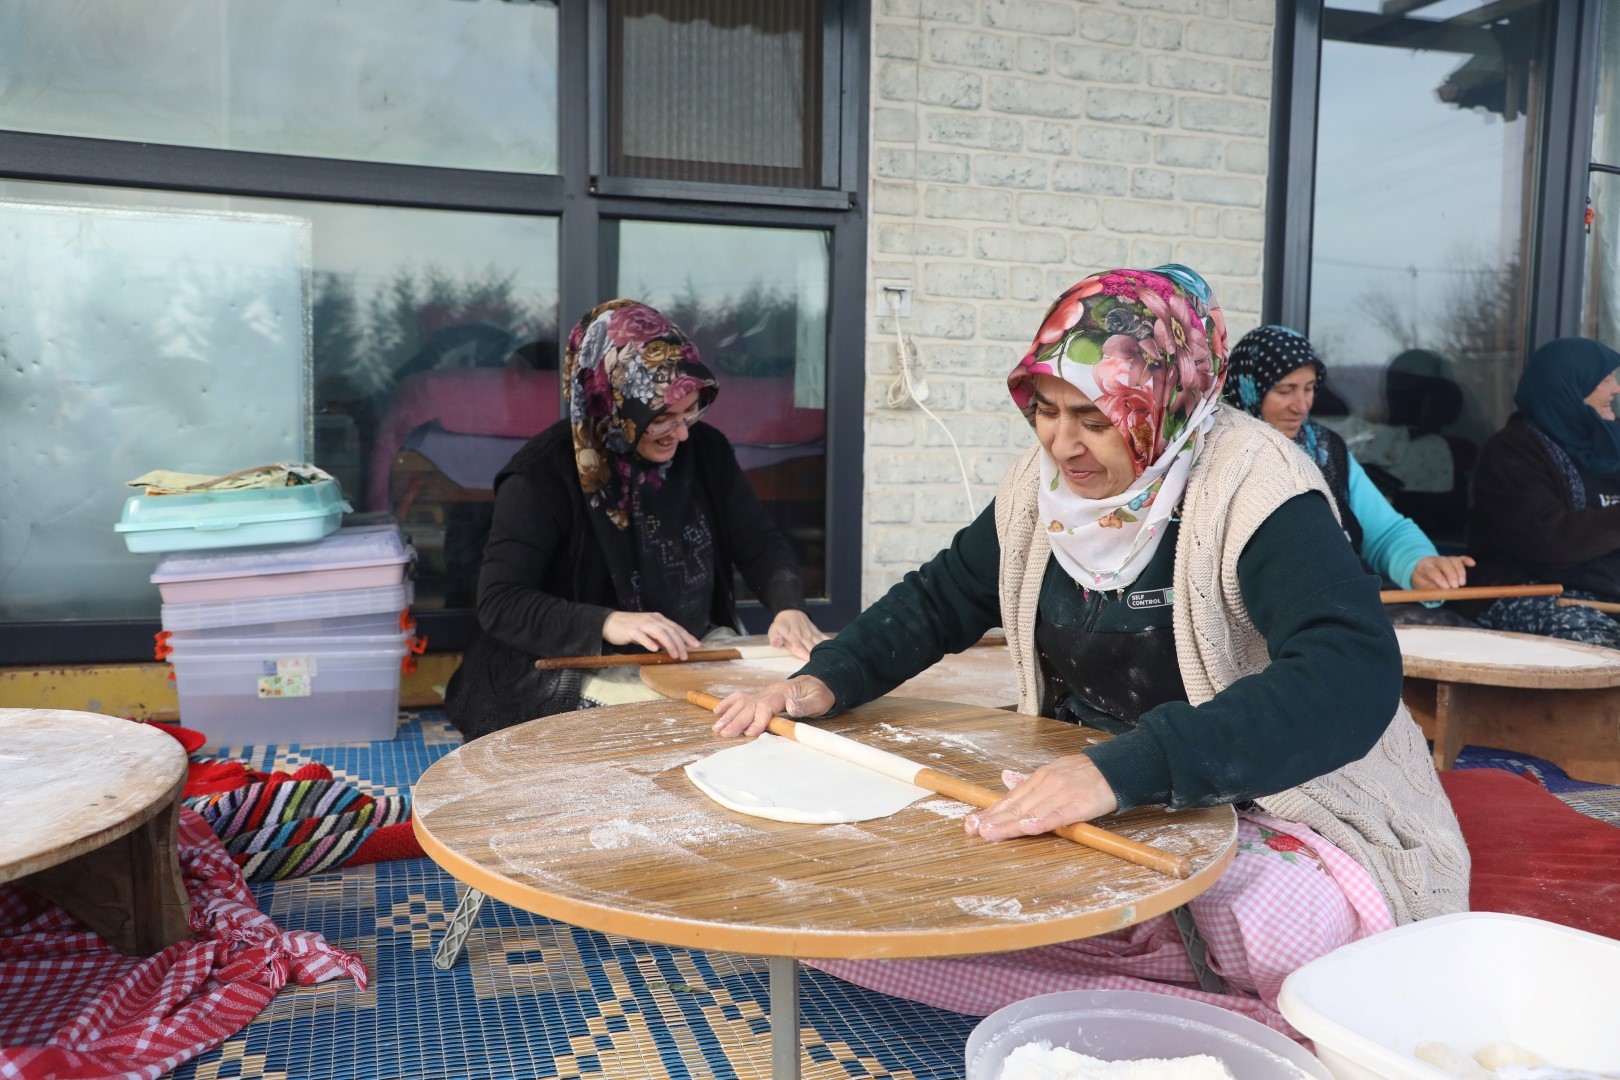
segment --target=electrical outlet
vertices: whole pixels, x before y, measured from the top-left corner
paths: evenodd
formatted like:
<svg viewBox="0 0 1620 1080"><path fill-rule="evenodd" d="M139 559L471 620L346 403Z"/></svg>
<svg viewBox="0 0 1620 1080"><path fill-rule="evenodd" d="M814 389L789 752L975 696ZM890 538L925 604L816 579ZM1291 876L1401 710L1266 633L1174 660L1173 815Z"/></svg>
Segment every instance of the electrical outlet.
<svg viewBox="0 0 1620 1080"><path fill-rule="evenodd" d="M880 315L887 315L902 318L910 317L912 288L911 282L901 279L878 279L876 283L877 295L880 305Z"/></svg>

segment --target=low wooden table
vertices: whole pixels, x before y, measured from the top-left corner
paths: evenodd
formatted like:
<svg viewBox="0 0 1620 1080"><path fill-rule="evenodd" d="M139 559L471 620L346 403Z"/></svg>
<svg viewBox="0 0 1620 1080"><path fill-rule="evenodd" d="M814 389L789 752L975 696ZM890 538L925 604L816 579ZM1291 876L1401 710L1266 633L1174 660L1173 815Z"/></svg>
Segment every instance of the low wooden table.
<svg viewBox="0 0 1620 1080"><path fill-rule="evenodd" d="M457 749L428 768L415 786L413 828L429 856L460 882L523 909L590 929L683 947L748 953L770 957L773 1077L784 1080L800 1075L796 958L924 957L992 952L1049 944L1123 928L1181 905L1214 884L1236 853L1237 817L1230 807L1176 812L1144 807L1108 821L1108 828L1192 859L1196 870L1186 881L1173 879L1049 835L993 844L964 834L965 804L930 796L889 818L843 825L792 825L738 814L713 803L684 776L683 765L736 743L712 735L710 713L679 701L598 708L584 724L553 716L494 733ZM1002 768L1029 769L1082 747L1096 734L1053 721L974 706L890 697L820 724L833 730L999 790Z"/></svg>
<svg viewBox="0 0 1620 1080"><path fill-rule="evenodd" d="M939 662L894 690L892 695L999 708L1015 708L1019 699L1016 677L1006 645L974 647L942 658ZM700 690L723 697L735 691L754 690L786 678L801 665L796 659L776 661L738 660L682 664L650 665L640 668L643 683L667 697L683 699L689 690ZM764 637L742 639L740 644L765 644ZM721 648L731 642L716 643Z"/></svg>
<svg viewBox="0 0 1620 1080"><path fill-rule="evenodd" d="M189 903L178 865L178 813L188 760L178 741L146 725L91 713L56 710L0 709L0 862L0 882L17 881L59 905L126 954L149 955L189 936Z"/></svg>
<svg viewBox="0 0 1620 1080"><path fill-rule="evenodd" d="M1449 770L1462 746L1470 743L1521 752L1552 761L1575 780L1612 785L1620 784L1620 651L1546 637L1459 627L1400 626L1404 674L1403 699L1433 745L1435 767Z"/></svg>

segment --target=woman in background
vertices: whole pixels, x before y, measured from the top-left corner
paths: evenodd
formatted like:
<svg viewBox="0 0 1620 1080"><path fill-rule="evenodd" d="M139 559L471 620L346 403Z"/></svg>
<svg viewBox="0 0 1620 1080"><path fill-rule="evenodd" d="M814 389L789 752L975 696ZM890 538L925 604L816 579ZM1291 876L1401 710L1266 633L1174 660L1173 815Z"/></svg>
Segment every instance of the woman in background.
<svg viewBox="0 0 1620 1080"><path fill-rule="evenodd" d="M1479 583L1493 585L1552 583L1564 585L1566 597L1620 603L1620 428L1614 410L1620 354L1598 341L1569 337L1548 342L1533 353L1519 381L1514 400L1518 410L1484 445L1476 470L1468 530L1469 546L1480 555ZM1475 617L1481 626L1620 648L1620 621L1587 606L1560 607L1553 597L1498 599Z"/></svg>
<svg viewBox="0 0 1620 1080"><path fill-rule="evenodd" d="M1467 556L1441 556L1432 542L1413 521L1397 512L1378 490L1337 433L1309 419L1317 390L1326 379L1325 366L1306 337L1282 326L1264 326L1247 333L1232 350L1225 394L1227 402L1265 421L1302 448L1323 472L1345 531L1362 562L1376 574L1404 589L1445 589L1463 586L1474 560Z"/></svg>
<svg viewBox="0 0 1620 1080"><path fill-rule="evenodd" d="M757 499L723 434L699 420L720 389L687 336L660 313L639 302L621 299L599 304L572 330L562 373L569 395L567 416L529 441L496 477L494 516L480 574L477 612L483 632L447 686L445 713L468 740L526 720L591 705L641 699L636 669L536 671L535 659L645 649L683 657L707 635L733 632L737 624L732 584L735 567L773 615L768 638L802 658L824 637L807 617L797 555Z"/></svg>

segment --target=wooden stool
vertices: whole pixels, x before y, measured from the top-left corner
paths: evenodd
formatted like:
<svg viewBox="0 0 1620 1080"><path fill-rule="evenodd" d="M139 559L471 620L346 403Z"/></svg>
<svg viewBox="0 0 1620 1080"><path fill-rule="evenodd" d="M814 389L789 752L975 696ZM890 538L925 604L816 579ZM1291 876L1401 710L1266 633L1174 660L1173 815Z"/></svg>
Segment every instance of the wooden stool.
<svg viewBox="0 0 1620 1080"><path fill-rule="evenodd" d="M0 882L16 881L59 905L124 953L147 956L189 936L189 904L178 863L178 812L187 769L187 755L175 739L147 725L96 714L58 710L0 709L0 866Z"/></svg>
<svg viewBox="0 0 1620 1080"><path fill-rule="evenodd" d="M1436 769L1450 769L1463 745L1472 744L1522 752L1554 762L1575 780L1612 785L1620 784L1620 651L1534 635L1455 627L1398 626L1405 677L1402 698L1432 743Z"/></svg>

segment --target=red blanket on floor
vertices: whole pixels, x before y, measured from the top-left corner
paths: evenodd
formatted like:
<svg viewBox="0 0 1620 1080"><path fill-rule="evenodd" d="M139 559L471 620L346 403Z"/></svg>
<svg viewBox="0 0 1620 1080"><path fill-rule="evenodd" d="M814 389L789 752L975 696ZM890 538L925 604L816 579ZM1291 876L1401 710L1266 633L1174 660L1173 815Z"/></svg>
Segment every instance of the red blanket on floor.
<svg viewBox="0 0 1620 1080"><path fill-rule="evenodd" d="M1470 909L1529 916L1620 939L1620 829L1575 811L1535 781L1497 768L1443 771L1439 776L1454 806L1472 857Z"/></svg>
<svg viewBox="0 0 1620 1080"><path fill-rule="evenodd" d="M182 808L179 831L181 868L190 899L193 940L179 942L148 958L124 956L57 907L16 885L0 885L0 1079L105 1080L153 1080L240 1030L258 1015L287 981L302 985L351 976L363 989L368 978L360 958L331 946L319 933L280 930L258 907L238 867L200 815Z"/></svg>

